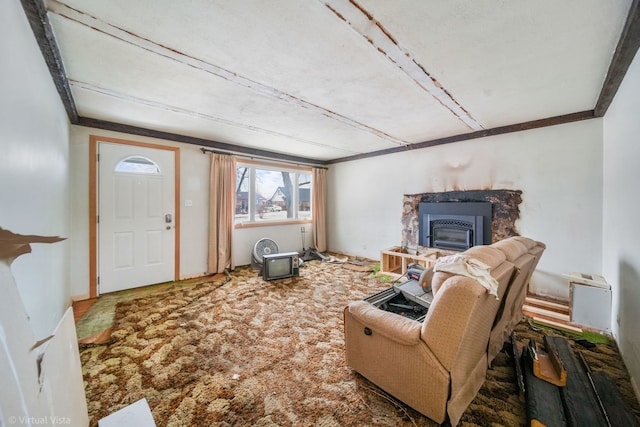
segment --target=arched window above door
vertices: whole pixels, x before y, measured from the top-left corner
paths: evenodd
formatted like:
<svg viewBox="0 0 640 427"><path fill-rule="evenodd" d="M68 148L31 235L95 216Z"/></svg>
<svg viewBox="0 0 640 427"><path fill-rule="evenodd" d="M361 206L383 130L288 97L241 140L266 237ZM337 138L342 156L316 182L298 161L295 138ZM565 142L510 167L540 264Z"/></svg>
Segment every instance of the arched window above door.
<svg viewBox="0 0 640 427"><path fill-rule="evenodd" d="M114 169L115 172L122 172L144 174L160 174L160 169L158 165L152 160L146 157L140 156L129 156L118 162Z"/></svg>

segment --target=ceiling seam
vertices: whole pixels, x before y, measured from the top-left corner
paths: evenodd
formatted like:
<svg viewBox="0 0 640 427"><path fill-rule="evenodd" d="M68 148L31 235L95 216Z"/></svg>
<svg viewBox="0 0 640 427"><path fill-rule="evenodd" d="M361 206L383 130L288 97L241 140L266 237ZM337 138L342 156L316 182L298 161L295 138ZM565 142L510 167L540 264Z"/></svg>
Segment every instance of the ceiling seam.
<svg viewBox="0 0 640 427"><path fill-rule="evenodd" d="M372 134L385 141L400 146L406 145L410 143L395 137L383 131L328 109L295 96L271 86L252 80L234 72L160 44L152 40L145 38L106 22L105 22L56 0L47 1L49 12L70 20L132 45L139 48L177 62L197 69L228 81L286 104L310 110L359 130Z"/></svg>
<svg viewBox="0 0 640 427"><path fill-rule="evenodd" d="M353 0L318 0L323 4L335 15L355 32L361 36L372 46L399 69L459 120L463 122L469 129L477 131L485 128L453 97L450 92L427 71L413 56L410 52L403 48L391 34L370 12Z"/></svg>
<svg viewBox="0 0 640 427"><path fill-rule="evenodd" d="M249 125L212 115L197 112L177 106L171 105L124 94L88 83L79 81L74 79L69 79L71 85L80 89L96 93L113 98L142 105L156 109L185 115L196 118L219 123L230 126L250 131L292 140L298 142L319 147L332 149L353 154L358 152L344 148L296 137L261 127Z"/></svg>

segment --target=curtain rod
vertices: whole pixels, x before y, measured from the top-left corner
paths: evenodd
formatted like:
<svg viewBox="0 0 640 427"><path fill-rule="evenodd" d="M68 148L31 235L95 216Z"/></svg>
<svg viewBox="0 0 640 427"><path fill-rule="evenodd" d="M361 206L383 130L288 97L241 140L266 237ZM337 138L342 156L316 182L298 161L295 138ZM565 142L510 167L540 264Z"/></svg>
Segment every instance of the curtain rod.
<svg viewBox="0 0 640 427"><path fill-rule="evenodd" d="M315 165L308 163L296 161L291 161L271 158L262 156L239 154L211 149L201 147L200 149L203 154L206 154L207 152L217 154L233 156L249 159L255 159L266 160L274 162L291 164L298 166L307 166L320 169L328 169L327 167Z"/></svg>

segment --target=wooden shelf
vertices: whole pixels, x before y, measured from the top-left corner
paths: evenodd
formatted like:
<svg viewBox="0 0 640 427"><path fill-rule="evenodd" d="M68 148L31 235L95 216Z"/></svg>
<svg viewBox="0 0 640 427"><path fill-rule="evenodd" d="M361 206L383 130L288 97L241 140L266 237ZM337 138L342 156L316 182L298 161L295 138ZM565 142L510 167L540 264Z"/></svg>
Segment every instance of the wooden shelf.
<svg viewBox="0 0 640 427"><path fill-rule="evenodd" d="M412 264L418 264L426 268L432 267L439 257L455 253L456 252L439 249L422 247L412 253L399 246L395 246L381 251L380 273L392 276L400 276L406 273L408 267Z"/></svg>

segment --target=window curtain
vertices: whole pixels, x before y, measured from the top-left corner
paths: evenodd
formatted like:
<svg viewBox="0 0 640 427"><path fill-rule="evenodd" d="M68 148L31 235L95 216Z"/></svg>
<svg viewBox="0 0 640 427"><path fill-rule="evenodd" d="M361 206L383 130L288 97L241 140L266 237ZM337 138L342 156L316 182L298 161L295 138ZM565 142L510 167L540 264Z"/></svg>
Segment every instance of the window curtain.
<svg viewBox="0 0 640 427"><path fill-rule="evenodd" d="M313 171L313 178L312 227L315 249L319 252L324 252L327 250L326 235L326 169L314 168Z"/></svg>
<svg viewBox="0 0 640 427"><path fill-rule="evenodd" d="M210 188L209 215L208 273L222 273L226 269L234 269L232 245L233 218L235 161L230 155L211 153Z"/></svg>

